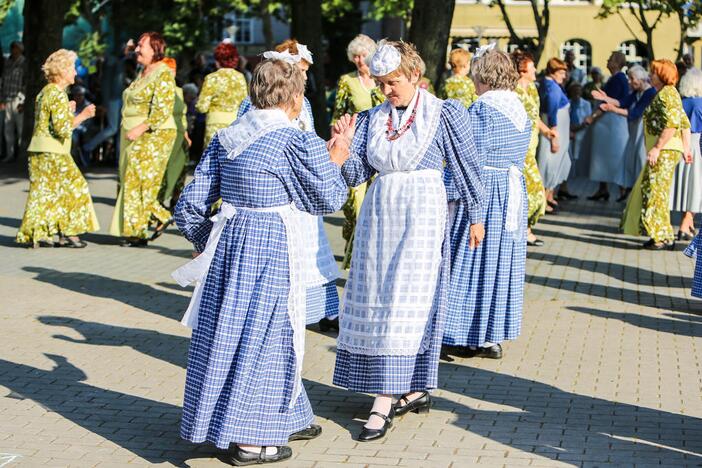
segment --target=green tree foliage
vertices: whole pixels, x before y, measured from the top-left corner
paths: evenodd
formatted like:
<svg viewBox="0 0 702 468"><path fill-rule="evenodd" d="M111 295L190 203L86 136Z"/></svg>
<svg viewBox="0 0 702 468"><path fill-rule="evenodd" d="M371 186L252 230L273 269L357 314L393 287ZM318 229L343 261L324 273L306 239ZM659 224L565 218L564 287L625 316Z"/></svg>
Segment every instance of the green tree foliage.
<svg viewBox="0 0 702 468"><path fill-rule="evenodd" d="M369 13L369 18L375 20L382 20L383 18L396 17L400 18L409 26L411 22L411 19L414 6L414 0L374 0L370 3L372 7Z"/></svg>
<svg viewBox="0 0 702 468"><path fill-rule="evenodd" d="M499 8L506 26L510 35L510 42L517 45L521 48L530 52L534 57L536 63L538 63L543 52L550 25L550 11L549 0L529 0L529 4L532 12L537 32L537 37L525 37L517 34L508 12L505 0L491 0L490 7L496 6Z"/></svg>
<svg viewBox="0 0 702 468"><path fill-rule="evenodd" d="M15 0L0 0L0 24L1 26L8 14L10 9L11 9L15 2Z"/></svg>

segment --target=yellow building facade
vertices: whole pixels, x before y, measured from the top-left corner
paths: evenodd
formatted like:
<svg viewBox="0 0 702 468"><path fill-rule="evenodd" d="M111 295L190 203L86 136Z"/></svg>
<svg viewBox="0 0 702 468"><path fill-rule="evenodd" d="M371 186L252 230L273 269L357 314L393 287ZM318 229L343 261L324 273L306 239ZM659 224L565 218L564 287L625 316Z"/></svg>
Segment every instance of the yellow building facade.
<svg viewBox="0 0 702 468"><path fill-rule="evenodd" d="M550 57L563 57L563 53L569 49L575 52L577 65L584 69L594 66L600 67L606 72L606 62L611 52L617 50L624 52L629 62L639 62L645 50L636 40L645 41L645 35L636 19L628 10L621 10L621 16L616 14L604 19L596 18L602 0L553 0L549 2L550 25L539 67L543 67ZM451 43L482 44L496 41L502 50L510 50L509 33L498 6L490 7L488 1L457 0L451 28ZM653 42L655 57L675 60L680 31L676 17L662 18L655 30ZM538 37L530 1L506 0L506 9L518 35L522 37ZM702 42L698 39L688 52L692 53L696 63L700 63L700 51ZM650 11L649 15L652 23L656 15Z"/></svg>

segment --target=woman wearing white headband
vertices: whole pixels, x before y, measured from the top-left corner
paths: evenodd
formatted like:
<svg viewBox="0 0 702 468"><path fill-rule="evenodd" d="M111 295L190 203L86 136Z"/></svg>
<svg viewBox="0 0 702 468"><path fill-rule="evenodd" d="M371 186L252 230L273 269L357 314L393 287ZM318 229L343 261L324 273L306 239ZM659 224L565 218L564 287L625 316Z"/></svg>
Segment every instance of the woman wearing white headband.
<svg viewBox="0 0 702 468"><path fill-rule="evenodd" d="M476 247L484 236L481 204L483 188L481 177L483 164L474 144L470 117L462 104L456 100L441 101L418 86L423 64L413 45L403 42L383 41L370 61L371 72L386 98L385 103L359 115L349 160L341 167L348 186L357 186L377 174L363 202L355 233L351 266L339 319L340 329L333 382L352 391L377 394L371 414L358 439L368 441L383 438L395 414L428 411L431 403L428 392L437 387L437 375L448 282L447 200L443 177L444 161L452 169L456 185L470 221L471 246ZM350 117L346 116L335 125L334 135L338 134ZM393 407L392 395L403 395Z"/></svg>

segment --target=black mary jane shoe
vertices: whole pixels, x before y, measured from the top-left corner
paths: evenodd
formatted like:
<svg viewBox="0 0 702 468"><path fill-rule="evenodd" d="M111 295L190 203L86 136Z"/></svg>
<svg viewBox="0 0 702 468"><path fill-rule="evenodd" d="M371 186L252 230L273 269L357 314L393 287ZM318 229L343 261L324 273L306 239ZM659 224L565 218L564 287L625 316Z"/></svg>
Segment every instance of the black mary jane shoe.
<svg viewBox="0 0 702 468"><path fill-rule="evenodd" d="M318 323L321 332L326 332L333 329L334 330L339 331L339 321L338 317L331 319L324 317Z"/></svg>
<svg viewBox="0 0 702 468"><path fill-rule="evenodd" d="M536 240L532 241L527 240L527 246L534 247L539 247L544 246L544 241L540 239L534 239Z"/></svg>
<svg viewBox="0 0 702 468"><path fill-rule="evenodd" d="M128 237L129 238L124 238L120 241L119 245L123 247L144 247L148 245L148 241L142 238Z"/></svg>
<svg viewBox="0 0 702 468"><path fill-rule="evenodd" d="M88 244L84 241L79 239L77 240L72 239L69 237L61 237L58 243L54 246L64 248L78 248L76 249L85 248Z"/></svg>
<svg viewBox="0 0 702 468"><path fill-rule="evenodd" d="M680 241L691 241L694 237L694 235L690 233L681 231L678 231L677 236L677 240Z"/></svg>
<svg viewBox="0 0 702 468"><path fill-rule="evenodd" d="M472 357L484 358L491 359L500 359L503 357L503 353L502 348L500 344L496 344L489 347L479 347L472 351Z"/></svg>
<svg viewBox="0 0 702 468"><path fill-rule="evenodd" d="M407 399L406 395L401 396L394 406L394 411L396 416L401 416L410 412L417 414L426 413L430 412L431 402L430 394L425 391L417 398L410 401Z"/></svg>
<svg viewBox="0 0 702 468"><path fill-rule="evenodd" d="M153 241L157 239L165 232L169 225L173 222L173 218L169 218L166 222L162 223L159 223L156 227L151 237L150 236L150 241Z"/></svg>
<svg viewBox="0 0 702 468"><path fill-rule="evenodd" d="M269 463L273 463L289 459L292 455L292 449L287 446L278 446L275 454L268 455L266 452L267 447L261 447L261 451L258 453L248 451L236 446L236 448L231 452L228 460L235 466L244 466Z"/></svg>
<svg viewBox="0 0 702 468"><path fill-rule="evenodd" d="M668 250L672 251L675 250L675 241L661 242L656 242L652 239L643 244L643 248L647 250L655 251Z"/></svg>
<svg viewBox="0 0 702 468"><path fill-rule="evenodd" d="M383 427L379 429L371 429L364 427L359 435L357 440L363 442L367 442L380 439L384 437L387 431L392 425L392 421L394 417L395 413L394 408L391 408L390 413L387 415L374 411L370 413L370 417L374 415L379 417L385 421Z"/></svg>
<svg viewBox="0 0 702 468"><path fill-rule="evenodd" d="M311 440L321 435L323 429L318 425L312 424L307 428L303 429L294 433L289 436L289 442L293 441L302 440Z"/></svg>

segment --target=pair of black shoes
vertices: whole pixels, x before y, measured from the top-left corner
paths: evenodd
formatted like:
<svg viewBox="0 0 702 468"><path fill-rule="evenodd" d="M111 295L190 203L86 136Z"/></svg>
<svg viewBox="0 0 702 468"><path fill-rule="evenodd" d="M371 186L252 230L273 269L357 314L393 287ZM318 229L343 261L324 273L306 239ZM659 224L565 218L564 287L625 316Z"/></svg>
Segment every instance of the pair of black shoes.
<svg viewBox="0 0 702 468"><path fill-rule="evenodd" d="M259 464L273 463L289 459L292 455L292 449L287 446L277 446L274 454L267 454L267 447L261 447L260 453L250 452L237 446L229 456L228 461L235 466L245 466ZM314 425L292 434L289 438L289 441L304 440L310 440L319 436L322 432L321 426L312 424Z"/></svg>
<svg viewBox="0 0 702 468"><path fill-rule="evenodd" d="M410 412L418 414L423 413L428 413L431 406L431 399L428 392L424 392L419 397L410 401L404 394L392 407L389 414L385 415L375 411L370 413L371 416L375 415L384 420L384 424L382 428L378 429L369 429L364 426L357 440L365 442L376 440L384 437L388 429L391 427L394 416L401 416Z"/></svg>
<svg viewBox="0 0 702 468"><path fill-rule="evenodd" d="M339 331L339 321L338 317L331 319L324 317L318 323L321 332L326 332L330 330L334 330Z"/></svg>
<svg viewBox="0 0 702 468"><path fill-rule="evenodd" d="M657 242L651 239L642 245L643 248L647 250L659 251L660 250L668 250L672 251L675 250L675 241L669 241Z"/></svg>

